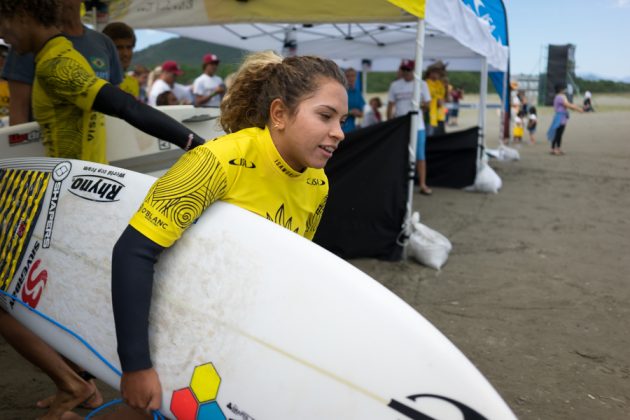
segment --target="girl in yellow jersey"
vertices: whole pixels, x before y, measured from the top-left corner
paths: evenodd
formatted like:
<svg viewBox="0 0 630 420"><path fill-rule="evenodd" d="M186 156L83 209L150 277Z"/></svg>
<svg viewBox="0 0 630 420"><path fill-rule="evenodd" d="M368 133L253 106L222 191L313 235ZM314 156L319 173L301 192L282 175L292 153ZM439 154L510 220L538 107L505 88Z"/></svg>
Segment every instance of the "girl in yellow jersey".
<svg viewBox="0 0 630 420"><path fill-rule="evenodd" d="M112 295L119 353L123 372L121 387L124 399L133 408L145 410L159 409L161 401L161 388L158 376L151 363L148 339L148 320L154 265L163 249L172 245L197 218L215 201L222 200L235 204L271 220L309 239L313 237L322 215L328 192L328 183L323 168L344 137L341 127L348 112L345 77L334 62L316 57L291 57L283 59L274 53L256 53L245 60L221 106L221 123L226 135L188 152L161 178L156 182L114 248L112 266Z"/></svg>

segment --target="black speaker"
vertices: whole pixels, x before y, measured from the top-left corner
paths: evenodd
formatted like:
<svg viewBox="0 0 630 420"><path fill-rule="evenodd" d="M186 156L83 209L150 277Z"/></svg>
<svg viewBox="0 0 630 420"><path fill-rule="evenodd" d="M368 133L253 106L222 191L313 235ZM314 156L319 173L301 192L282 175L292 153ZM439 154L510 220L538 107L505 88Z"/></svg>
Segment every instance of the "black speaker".
<svg viewBox="0 0 630 420"><path fill-rule="evenodd" d="M566 87L570 80L570 78L574 78L575 74L575 45L571 44L565 45L549 45L548 50L548 58L546 78L546 92L544 105L553 105L553 99L555 96L555 87L560 84Z"/></svg>

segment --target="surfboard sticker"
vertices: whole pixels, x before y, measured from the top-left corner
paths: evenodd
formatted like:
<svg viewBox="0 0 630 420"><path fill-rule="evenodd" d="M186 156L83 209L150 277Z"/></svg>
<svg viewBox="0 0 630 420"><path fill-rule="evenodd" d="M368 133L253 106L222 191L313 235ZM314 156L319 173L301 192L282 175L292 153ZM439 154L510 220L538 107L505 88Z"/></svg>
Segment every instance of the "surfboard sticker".
<svg viewBox="0 0 630 420"><path fill-rule="evenodd" d="M50 177L50 173L29 170L7 169L0 169L0 218L1 222L0 237L0 289L7 291L15 272L21 261L25 251L25 244L29 241L31 234L40 214L43 204L42 197L45 193Z"/></svg>
<svg viewBox="0 0 630 420"><path fill-rule="evenodd" d="M197 420L205 419L214 420L225 420L226 418L217 401L221 379L212 362L195 367L188 387L176 390L172 393L170 409L176 419Z"/></svg>
<svg viewBox="0 0 630 420"><path fill-rule="evenodd" d="M37 142L39 142L41 138L41 129L33 129L33 130L11 134L8 135L8 144L10 147L22 145Z"/></svg>

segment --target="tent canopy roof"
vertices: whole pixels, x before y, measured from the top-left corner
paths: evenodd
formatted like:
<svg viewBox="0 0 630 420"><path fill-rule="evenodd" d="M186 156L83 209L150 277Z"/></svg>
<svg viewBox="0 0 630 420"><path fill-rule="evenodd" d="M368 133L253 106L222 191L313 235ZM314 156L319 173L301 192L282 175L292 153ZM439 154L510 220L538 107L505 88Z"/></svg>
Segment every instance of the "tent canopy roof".
<svg viewBox="0 0 630 420"><path fill-rule="evenodd" d="M391 70L397 68L400 58L411 58L415 55L417 18L385 0L322 0L303 2L292 0L259 0L237 1L213 0L191 0L165 3L145 0L113 0L109 6L110 21L121 20L136 28L157 28L184 36L253 51L266 49L281 50L289 42L295 42L298 54L311 54L324 56L341 61L360 63L360 59L371 59L375 70ZM426 31L424 57L428 61L439 59L448 62L451 70L480 70L482 57L486 58L491 69L502 71L507 69L507 49L493 38L489 23L477 17L472 10L460 0L443 0L426 2ZM412 3L424 3L423 0L407 0Z"/></svg>

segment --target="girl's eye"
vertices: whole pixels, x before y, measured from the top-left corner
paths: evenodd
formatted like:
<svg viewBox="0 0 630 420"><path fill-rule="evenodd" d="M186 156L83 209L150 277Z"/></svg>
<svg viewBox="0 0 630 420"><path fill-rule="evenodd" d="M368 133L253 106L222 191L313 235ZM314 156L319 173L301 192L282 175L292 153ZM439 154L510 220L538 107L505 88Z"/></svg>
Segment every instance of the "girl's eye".
<svg viewBox="0 0 630 420"><path fill-rule="evenodd" d="M323 113L321 114L320 114L323 119L326 120L328 120L332 117L330 116L332 115Z"/></svg>

